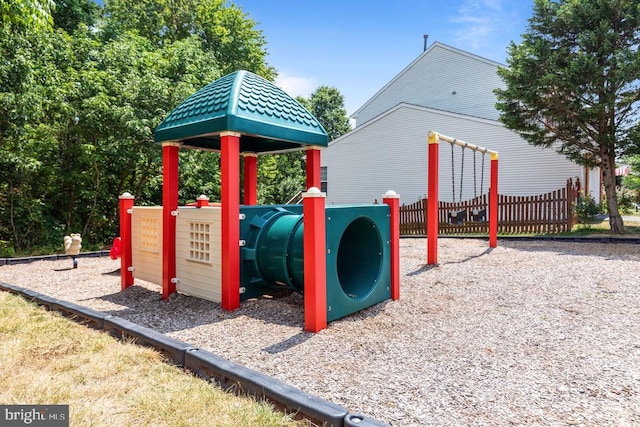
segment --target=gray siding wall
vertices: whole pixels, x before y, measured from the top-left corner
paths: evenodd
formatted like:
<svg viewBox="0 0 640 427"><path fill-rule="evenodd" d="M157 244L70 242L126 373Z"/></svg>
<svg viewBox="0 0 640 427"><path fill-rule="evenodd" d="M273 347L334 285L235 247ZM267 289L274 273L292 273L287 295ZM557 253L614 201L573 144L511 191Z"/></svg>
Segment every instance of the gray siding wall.
<svg viewBox="0 0 640 427"><path fill-rule="evenodd" d="M495 107L496 100L493 89L505 86L497 74L497 63L439 44L435 44L404 70L357 112L356 127L363 124L402 102L494 120L498 119L498 113Z"/></svg>
<svg viewBox="0 0 640 427"><path fill-rule="evenodd" d="M381 202L382 195L388 190L395 190L401 197L401 203L410 204L426 196L427 190L427 135L430 130L499 152L499 193L509 195L537 195L563 187L569 177L583 177L582 168L570 162L552 150L544 150L530 145L516 134L506 129L498 122L481 119L403 104L367 124L336 140L321 153L322 165L327 167L327 204ZM440 200L452 201L451 145L443 141L440 145L439 158L439 188ZM466 149L464 163L463 200L474 197L473 162L473 151ZM457 200L459 196L461 165L461 147L456 147L454 154L455 191ZM483 192L488 192L490 159L487 155L485 159ZM482 156L478 154L476 158L476 187L479 195Z"/></svg>

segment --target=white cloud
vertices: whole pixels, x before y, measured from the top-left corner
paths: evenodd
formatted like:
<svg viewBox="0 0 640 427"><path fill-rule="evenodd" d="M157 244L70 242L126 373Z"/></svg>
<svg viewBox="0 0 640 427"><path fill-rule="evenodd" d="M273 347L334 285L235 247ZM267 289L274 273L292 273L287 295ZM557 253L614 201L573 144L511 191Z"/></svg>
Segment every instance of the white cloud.
<svg viewBox="0 0 640 427"><path fill-rule="evenodd" d="M451 19L452 23L456 24L457 28L454 32L454 37L456 44L462 48L476 50L490 43L490 38L500 31L504 27L509 25L510 15L509 11L505 10L505 2L502 0L464 0L458 10L458 15Z"/></svg>
<svg viewBox="0 0 640 427"><path fill-rule="evenodd" d="M309 97L314 90L319 86L314 79L300 76L296 76L280 71L278 77L276 78L275 85L279 87L291 96L295 98L296 96Z"/></svg>

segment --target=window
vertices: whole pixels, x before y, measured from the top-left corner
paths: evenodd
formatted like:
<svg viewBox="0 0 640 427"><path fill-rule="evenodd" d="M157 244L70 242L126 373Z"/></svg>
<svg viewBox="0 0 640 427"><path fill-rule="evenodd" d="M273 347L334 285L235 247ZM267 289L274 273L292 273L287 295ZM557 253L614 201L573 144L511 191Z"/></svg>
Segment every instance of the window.
<svg viewBox="0 0 640 427"><path fill-rule="evenodd" d="M211 255L210 246L210 232L211 226L209 223L191 222L189 224L189 259L193 261L210 262Z"/></svg>
<svg viewBox="0 0 640 427"><path fill-rule="evenodd" d="M327 191L327 167L325 166L321 166L320 175L321 186L320 191L326 193Z"/></svg>
<svg viewBox="0 0 640 427"><path fill-rule="evenodd" d="M160 222L160 218L146 217L141 217L141 250L153 253L159 253L160 248L159 247L161 229Z"/></svg>

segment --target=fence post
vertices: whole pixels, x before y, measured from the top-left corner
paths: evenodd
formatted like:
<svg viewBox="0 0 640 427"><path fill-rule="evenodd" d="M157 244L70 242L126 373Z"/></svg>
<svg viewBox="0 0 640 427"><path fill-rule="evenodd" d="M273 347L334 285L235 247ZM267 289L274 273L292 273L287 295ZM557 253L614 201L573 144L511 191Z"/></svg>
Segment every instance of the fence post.
<svg viewBox="0 0 640 427"><path fill-rule="evenodd" d="M224 310L231 311L240 307L240 222L239 218L240 210L239 196L240 188L239 177L240 133L228 132L221 132L221 212L222 234L221 239L222 265L221 284L222 288L221 305Z"/></svg>
<svg viewBox="0 0 640 427"><path fill-rule="evenodd" d="M308 191L302 194L303 200L303 247L304 261L304 330L314 333L326 328L327 324L326 266L326 239L325 194L315 187L311 187Z"/></svg>
<svg viewBox="0 0 640 427"><path fill-rule="evenodd" d="M492 153L491 156L490 186L489 203L489 246L493 248L497 246L498 215L498 153Z"/></svg>
<svg viewBox="0 0 640 427"><path fill-rule="evenodd" d="M120 235L121 243L120 253L121 274L121 291L134 284L134 277L131 269L132 265L132 210L134 203L134 198L130 193L126 192L119 196Z"/></svg>
<svg viewBox="0 0 640 427"><path fill-rule="evenodd" d="M178 205L179 161L178 156L180 143L166 142L162 144L163 174L163 178L162 199L163 203L162 216L162 300L169 299L169 295L176 291L176 284L174 280L176 276L176 249L175 245L176 235L176 217L174 213L177 209Z"/></svg>
<svg viewBox="0 0 640 427"><path fill-rule="evenodd" d="M391 296L392 300L398 300L400 296L400 280L399 257L399 196L394 191L390 190L383 197L383 202L389 206L390 214L390 239L391 271Z"/></svg>
<svg viewBox="0 0 640 427"><path fill-rule="evenodd" d="M243 153L244 165L244 205L257 205L257 163L258 157L256 153Z"/></svg>
<svg viewBox="0 0 640 427"><path fill-rule="evenodd" d="M438 134L434 132L430 132L428 138L428 189L427 212L427 265L437 264L437 252L438 246L437 242L438 236L438 193L439 139Z"/></svg>
<svg viewBox="0 0 640 427"><path fill-rule="evenodd" d="M319 189L321 188L321 153L319 148L315 147L311 147L306 150L306 187L309 188L315 187Z"/></svg>

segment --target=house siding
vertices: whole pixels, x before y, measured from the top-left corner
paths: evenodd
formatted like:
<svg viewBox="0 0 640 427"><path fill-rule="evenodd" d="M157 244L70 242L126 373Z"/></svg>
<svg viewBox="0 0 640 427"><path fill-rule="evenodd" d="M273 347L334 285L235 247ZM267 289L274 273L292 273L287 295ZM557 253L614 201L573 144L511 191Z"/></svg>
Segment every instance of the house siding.
<svg viewBox="0 0 640 427"><path fill-rule="evenodd" d="M497 121L486 120L402 103L371 122L332 142L329 147L322 151L322 165L327 167L327 204L380 202L383 194L388 190L393 190L400 194L402 203L412 203L425 197L427 192L427 135L430 130L499 152L499 178L498 189L500 194L521 196L542 194L564 186L568 177L582 177L582 168L550 149L544 150L531 145ZM442 201L452 201L451 144L440 143L439 162L439 194ZM473 151L466 149L464 163L463 200L474 197L473 160ZM454 166L456 199L460 198L461 148L457 146L454 151ZM490 159L486 155L482 192L488 192ZM476 186L478 195L480 190L482 156L478 154L476 158Z"/></svg>
<svg viewBox="0 0 640 427"><path fill-rule="evenodd" d="M498 120L498 112L495 108L496 98L493 92L494 88L503 88L504 84L497 74L499 64L436 42L425 52L375 95L355 113L356 127L369 121L402 102L494 120Z"/></svg>

